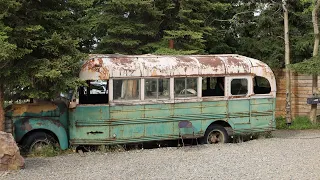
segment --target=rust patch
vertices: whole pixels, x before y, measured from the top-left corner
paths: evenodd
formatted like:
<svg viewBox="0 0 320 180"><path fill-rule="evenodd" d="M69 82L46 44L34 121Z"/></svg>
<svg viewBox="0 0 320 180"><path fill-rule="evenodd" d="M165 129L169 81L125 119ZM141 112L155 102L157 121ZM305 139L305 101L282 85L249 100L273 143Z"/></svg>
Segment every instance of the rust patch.
<svg viewBox="0 0 320 180"><path fill-rule="evenodd" d="M151 76L157 76L157 74L156 70L153 70Z"/></svg>
<svg viewBox="0 0 320 180"><path fill-rule="evenodd" d="M121 57L115 57L117 58L112 58L111 62L112 62L119 65L124 65L133 63L133 59L132 58L124 57L119 58Z"/></svg>
<svg viewBox="0 0 320 180"><path fill-rule="evenodd" d="M50 111L53 111L59 108L55 104L48 102L49 103L42 102L44 103L39 103L21 104L16 104L12 105L12 109L11 109L13 113L13 116L20 116L25 113L27 112L30 113L38 113Z"/></svg>
<svg viewBox="0 0 320 180"><path fill-rule="evenodd" d="M103 80L109 79L109 72L107 68L105 67L101 67L99 70L99 78Z"/></svg>
<svg viewBox="0 0 320 180"><path fill-rule="evenodd" d="M21 129L25 131L31 131L32 129L32 127L29 122L29 119L23 119L22 122Z"/></svg>
<svg viewBox="0 0 320 180"><path fill-rule="evenodd" d="M181 60L183 62L188 62L186 63L190 62L193 62L195 60L187 56L177 56L177 60Z"/></svg>
<svg viewBox="0 0 320 180"><path fill-rule="evenodd" d="M249 65L244 60L233 57L228 57L226 61L227 63L227 65L232 66L236 66L241 67L244 71L249 72L250 70Z"/></svg>
<svg viewBox="0 0 320 180"><path fill-rule="evenodd" d="M104 65L103 60L102 58L99 58L95 59L91 59L85 63L82 67L82 70L86 70L96 72L100 73L99 74L99 78L102 79L109 79L109 71Z"/></svg>
<svg viewBox="0 0 320 180"><path fill-rule="evenodd" d="M199 57L197 58L199 62L199 63L205 66L215 67L214 68L221 66L225 66L224 65L223 61L218 58L214 57Z"/></svg>
<svg viewBox="0 0 320 180"><path fill-rule="evenodd" d="M61 123L59 122L61 121L49 119L45 119L51 122L58 127L63 127Z"/></svg>

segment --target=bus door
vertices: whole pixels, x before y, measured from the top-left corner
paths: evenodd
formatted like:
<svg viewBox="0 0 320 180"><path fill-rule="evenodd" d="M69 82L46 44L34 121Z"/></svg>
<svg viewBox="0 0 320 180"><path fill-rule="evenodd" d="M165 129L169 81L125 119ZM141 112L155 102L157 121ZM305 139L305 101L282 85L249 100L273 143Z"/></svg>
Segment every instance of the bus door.
<svg viewBox="0 0 320 180"><path fill-rule="evenodd" d="M70 139L71 143L76 144L91 144L102 143L102 141L109 138L109 115L108 92L108 86L107 81L97 80L99 81L87 81L88 86L83 86L78 89L79 97L79 104L74 108L69 110L70 130Z"/></svg>
<svg viewBox="0 0 320 180"><path fill-rule="evenodd" d="M267 130L275 126L273 121L274 117L275 101L275 97L272 96L270 82L265 78L260 76L256 76L252 78L253 82L253 93L251 97L250 103L251 115L251 125L253 130L259 131L263 130Z"/></svg>
<svg viewBox="0 0 320 180"><path fill-rule="evenodd" d="M238 76L234 77L226 77L226 88L228 99L228 120L231 125L233 125L234 132L236 133L240 133L247 130L251 128L250 121L250 97L249 99L250 92L250 88L248 88L252 82L251 81L251 77L249 76Z"/></svg>

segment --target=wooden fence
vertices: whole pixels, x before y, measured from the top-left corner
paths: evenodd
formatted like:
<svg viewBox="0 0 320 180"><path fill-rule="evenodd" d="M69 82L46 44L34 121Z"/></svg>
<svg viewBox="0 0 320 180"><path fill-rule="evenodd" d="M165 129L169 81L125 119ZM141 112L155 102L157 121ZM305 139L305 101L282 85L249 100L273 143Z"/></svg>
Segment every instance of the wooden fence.
<svg viewBox="0 0 320 180"><path fill-rule="evenodd" d="M293 117L300 116L309 116L311 107L311 105L307 104L307 98L311 96L312 94L312 77L309 75L298 74L296 73L292 73L291 80L292 93L291 95L292 101L291 105L292 109L292 115ZM277 91L276 112L276 116L285 116L286 92L286 85L285 72L283 71L279 71L275 73L277 84ZM317 114L320 115L320 105L319 103ZM320 75L318 78L318 88L320 85Z"/></svg>

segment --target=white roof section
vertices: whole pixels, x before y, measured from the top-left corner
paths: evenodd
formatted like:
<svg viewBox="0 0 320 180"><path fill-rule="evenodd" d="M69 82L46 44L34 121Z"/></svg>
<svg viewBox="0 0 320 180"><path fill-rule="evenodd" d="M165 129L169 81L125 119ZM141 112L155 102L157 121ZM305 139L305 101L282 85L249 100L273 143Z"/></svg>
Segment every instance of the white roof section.
<svg viewBox="0 0 320 180"><path fill-rule="evenodd" d="M230 74L248 74L252 73L261 76L273 76L272 70L264 63L258 60L239 55L232 54L218 55L201 55L179 56L169 56L147 55L111 55L93 54L89 56L89 60L83 64L80 74L80 79L85 80L106 80L110 78L147 77L174 77L181 76L179 77L188 76L210 76Z"/></svg>

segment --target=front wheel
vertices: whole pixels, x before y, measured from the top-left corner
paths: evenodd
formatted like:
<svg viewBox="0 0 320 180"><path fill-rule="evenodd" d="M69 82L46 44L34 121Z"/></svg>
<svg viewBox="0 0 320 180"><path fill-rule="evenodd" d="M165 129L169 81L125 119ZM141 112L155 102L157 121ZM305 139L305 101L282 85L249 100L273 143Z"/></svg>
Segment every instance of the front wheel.
<svg viewBox="0 0 320 180"><path fill-rule="evenodd" d="M229 138L228 134L226 130L223 126L217 125L210 125L206 131L205 134L204 139L204 143L207 144L214 144L223 143L227 143L229 142Z"/></svg>
<svg viewBox="0 0 320 180"><path fill-rule="evenodd" d="M52 146L56 143L56 140L50 135L44 132L34 132L25 139L22 145L25 152L32 153L30 152L40 151L44 149L45 147Z"/></svg>

